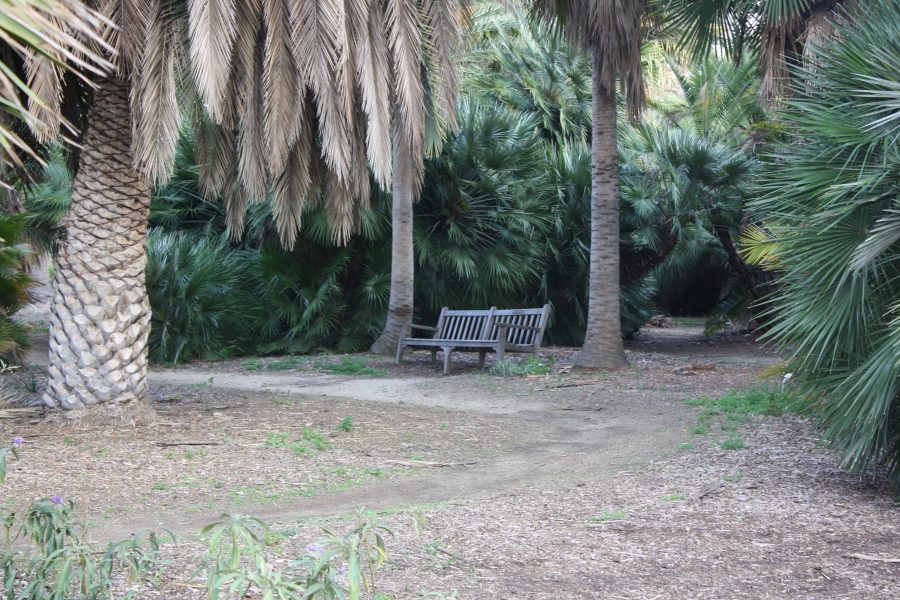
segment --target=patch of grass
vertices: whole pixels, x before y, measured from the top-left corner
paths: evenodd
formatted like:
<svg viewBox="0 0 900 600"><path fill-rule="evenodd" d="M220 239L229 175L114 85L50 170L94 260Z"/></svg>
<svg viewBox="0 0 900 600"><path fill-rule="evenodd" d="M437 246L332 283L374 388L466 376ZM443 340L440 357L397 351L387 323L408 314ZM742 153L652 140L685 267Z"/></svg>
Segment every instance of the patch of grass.
<svg viewBox="0 0 900 600"><path fill-rule="evenodd" d="M671 494L663 496L662 500L666 502L678 502L687 500L688 498L685 494Z"/></svg>
<svg viewBox="0 0 900 600"><path fill-rule="evenodd" d="M595 523L607 522L623 520L625 517L625 511L620 509L613 511L600 514L592 517L591 521Z"/></svg>
<svg viewBox="0 0 900 600"><path fill-rule="evenodd" d="M300 456L309 454L310 450L306 445L299 441L293 441L288 446L293 453L294 454Z"/></svg>
<svg viewBox="0 0 900 600"><path fill-rule="evenodd" d="M250 371L258 371L263 369L263 364L260 358L249 358L242 361L241 364L242 369Z"/></svg>
<svg viewBox="0 0 900 600"><path fill-rule="evenodd" d="M279 359L268 360L263 367L267 370L281 371L294 369L304 364L307 360L305 357L290 356Z"/></svg>
<svg viewBox="0 0 900 600"><path fill-rule="evenodd" d="M279 396L272 399L273 403L280 406L287 406L292 404L292 401L289 397Z"/></svg>
<svg viewBox="0 0 900 600"><path fill-rule="evenodd" d="M804 399L784 390L763 388L754 388L743 392L731 391L717 399L706 397L689 400L685 402L692 406L705 406L704 414L714 415L723 414L728 418L732 416L745 416L751 414L758 414L770 416L782 416L786 414L801 414L809 412L810 408L808 402Z"/></svg>
<svg viewBox="0 0 900 600"><path fill-rule="evenodd" d="M354 419L350 416L345 416L342 420L338 426L339 431L348 432L352 431L354 424Z"/></svg>
<svg viewBox="0 0 900 600"><path fill-rule="evenodd" d="M264 446L272 448L283 448L287 446L289 433L280 432L271 432L267 434Z"/></svg>
<svg viewBox="0 0 900 600"><path fill-rule="evenodd" d="M709 430L709 426L706 424L699 424L691 427L690 432L695 435L705 435Z"/></svg>
<svg viewBox="0 0 900 600"><path fill-rule="evenodd" d="M730 422L726 422L721 425L720 428L723 431L729 432L733 432L737 431L738 427L736 423Z"/></svg>
<svg viewBox="0 0 900 600"><path fill-rule="evenodd" d="M676 446L676 450L682 451L686 451L695 449L695 445L694 444L686 443L681 443Z"/></svg>
<svg viewBox="0 0 900 600"><path fill-rule="evenodd" d="M334 363L322 361L315 363L315 367L319 370L334 374L353 376L360 376L379 377L385 375L385 371L368 366L366 359L343 356L338 363Z"/></svg>
<svg viewBox="0 0 900 600"><path fill-rule="evenodd" d="M330 443L327 441L322 433L314 428L310 427L304 427L302 435L303 439L310 443L316 450L324 450L330 448Z"/></svg>
<svg viewBox="0 0 900 600"><path fill-rule="evenodd" d="M71 436L67 435L66 434L63 438L63 444L66 446L71 446L74 444L74 440Z"/></svg>
<svg viewBox="0 0 900 600"><path fill-rule="evenodd" d="M743 449L747 448L746 442L742 436L738 435L733 435L727 439L719 441L720 448L724 450L734 450Z"/></svg>
<svg viewBox="0 0 900 600"><path fill-rule="evenodd" d="M157 483L152 484L151 489L155 491L166 491L170 489L171 487L170 485L164 482L157 482Z"/></svg>
<svg viewBox="0 0 900 600"><path fill-rule="evenodd" d="M517 362L505 359L494 363L489 369L489 373L495 376L504 377L519 377L539 375L546 375L550 373L553 363L552 359L544 361L534 356L530 356L527 360Z"/></svg>
<svg viewBox="0 0 900 600"><path fill-rule="evenodd" d="M104 458L109 456L109 452L107 449L103 448L99 448L94 451L94 453L97 457Z"/></svg>
<svg viewBox="0 0 900 600"><path fill-rule="evenodd" d="M446 423L441 423L439 427L439 430L445 430L449 428L449 425Z"/></svg>
<svg viewBox="0 0 900 600"><path fill-rule="evenodd" d="M735 483L743 479L747 475L743 471L739 471L734 475L729 475L723 476L723 480L729 483Z"/></svg>

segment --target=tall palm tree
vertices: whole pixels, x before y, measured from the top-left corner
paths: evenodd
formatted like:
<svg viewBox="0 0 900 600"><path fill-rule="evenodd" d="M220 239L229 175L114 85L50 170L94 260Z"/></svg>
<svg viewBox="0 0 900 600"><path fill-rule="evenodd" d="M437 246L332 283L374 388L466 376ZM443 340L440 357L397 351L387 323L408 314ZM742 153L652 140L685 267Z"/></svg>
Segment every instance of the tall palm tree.
<svg viewBox="0 0 900 600"><path fill-rule="evenodd" d="M48 406L69 409L102 404L110 415L139 410L146 390L147 339L150 315L144 283L145 245L151 186L171 174L179 131L184 126L197 127L203 190L209 197L224 196L232 235L242 235L246 205L263 199L271 185L275 218L283 244L293 245L305 203L322 203L331 219L334 239L346 241L370 192L368 166L381 187L391 185L391 131L410 144L413 169L421 171L426 137L421 70L414 49L425 46L436 60L450 54L437 22L455 17L451 2L402 0L193 0L187 3L164 0L97 0L96 6L112 23L104 30L106 44L115 49L115 72L98 81L85 115L86 126L67 224L70 232L59 254L52 302L50 380L44 400ZM195 99L187 112L178 105L180 92ZM432 83L436 95L448 93L442 77Z"/></svg>
<svg viewBox="0 0 900 600"><path fill-rule="evenodd" d="M619 160L616 132L617 121L616 84L619 79L627 99L629 116L635 117L645 102L641 64L641 20L644 3L640 0L533 0L536 9L552 19L556 19L571 39L589 49L593 54L592 91L592 164L591 243L589 297L585 342L575 363L586 368L611 369L628 366L623 347L619 297L620 271L619 236Z"/></svg>
<svg viewBox="0 0 900 600"><path fill-rule="evenodd" d="M456 128L457 67L455 61L463 24L467 18L468 0L424 0L420 14L412 2L404 15L406 28L411 32L403 46L395 49L396 68L425 71L426 79L415 84L411 94L420 99L409 113L429 126L412 137L400 128L395 132L393 142L393 160L391 278L387 317L384 329L371 348L371 352L393 356L399 339L408 333L412 325L414 289L413 206L421 191L424 172L422 156L439 154L445 133ZM430 36L418 34L420 20L429 26ZM429 37L439 43L429 43Z"/></svg>

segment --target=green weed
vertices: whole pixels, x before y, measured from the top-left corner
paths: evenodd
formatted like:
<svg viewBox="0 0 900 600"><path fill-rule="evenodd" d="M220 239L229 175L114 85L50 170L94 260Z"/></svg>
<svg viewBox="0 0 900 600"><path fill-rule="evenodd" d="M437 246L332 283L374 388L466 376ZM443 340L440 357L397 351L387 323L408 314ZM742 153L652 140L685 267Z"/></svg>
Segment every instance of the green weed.
<svg viewBox="0 0 900 600"><path fill-rule="evenodd" d="M747 448L746 442L742 436L738 435L734 435L725 440L721 440L719 443L720 448L724 450L735 450Z"/></svg>
<svg viewBox="0 0 900 600"><path fill-rule="evenodd" d="M339 431L348 432L352 431L354 425L354 421L351 416L347 416L343 418L338 427Z"/></svg>
<svg viewBox="0 0 900 600"><path fill-rule="evenodd" d="M684 501L688 499L686 495L682 494L672 494L663 496L663 501L668 502L677 502Z"/></svg>
<svg viewBox="0 0 900 600"><path fill-rule="evenodd" d="M377 377L385 375L386 371L370 367L365 359L344 356L338 363L334 363L322 361L315 363L316 369L334 374L353 376L362 376Z"/></svg>
<svg viewBox="0 0 900 600"><path fill-rule="evenodd" d="M519 377L539 375L546 375L550 373L553 363L552 359L544 361L534 356L530 356L527 360L521 361L502 360L494 363L489 369L489 373L495 376L504 377Z"/></svg>
<svg viewBox="0 0 900 600"><path fill-rule="evenodd" d="M625 517L625 511L620 509L613 511L600 514L592 517L591 521L595 523L607 522L623 520Z"/></svg>

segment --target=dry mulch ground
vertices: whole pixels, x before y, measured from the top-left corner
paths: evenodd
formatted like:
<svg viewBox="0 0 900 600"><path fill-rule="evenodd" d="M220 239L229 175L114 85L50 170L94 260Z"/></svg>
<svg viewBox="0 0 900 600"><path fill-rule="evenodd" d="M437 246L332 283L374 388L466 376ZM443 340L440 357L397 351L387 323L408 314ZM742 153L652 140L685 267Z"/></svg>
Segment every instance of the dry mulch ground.
<svg viewBox="0 0 900 600"><path fill-rule="evenodd" d="M193 572L203 548L193 533L224 509L264 515L278 534L269 539L272 561L284 567L327 527L338 532L350 529L355 506L375 507L394 534L387 542L390 559L380 574L379 589L389 598L900 598L900 564L851 557L900 558L900 509L882 481L861 481L842 472L821 444L813 426L802 417L752 417L734 432L724 420L714 420L708 433L691 435L701 409L683 401L759 384L755 374L773 358L738 335L710 340L667 333L631 344L632 369L618 373L583 374L568 369L572 351L554 349L554 372L542 377L499 378L477 372L473 357L458 358L455 377L436 377L437 368L421 357L397 368L384 361L367 361L384 374L365 380L330 374L327 365L346 362L338 357L298 360L271 370L267 360L212 363L173 371L194 385L153 385L159 423L135 430L83 430L22 421L0 421L0 435L27 437L21 461L12 463L2 502L21 506L34 497L62 494L76 498L100 539L117 539L142 526L174 528L182 540L163 548L164 565L159 580L139 588L139 599L187 599L205 597ZM218 387L250 379L299 393ZM347 415L354 420L349 432L339 427ZM722 443L737 436L741 443L724 450Z"/></svg>

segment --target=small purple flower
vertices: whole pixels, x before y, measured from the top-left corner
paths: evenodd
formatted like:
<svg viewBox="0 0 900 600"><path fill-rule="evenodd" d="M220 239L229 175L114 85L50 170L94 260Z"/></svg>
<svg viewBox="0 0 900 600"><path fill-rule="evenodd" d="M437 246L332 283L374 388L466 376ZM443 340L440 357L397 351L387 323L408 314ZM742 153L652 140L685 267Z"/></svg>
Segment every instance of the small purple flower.
<svg viewBox="0 0 900 600"><path fill-rule="evenodd" d="M12 438L11 443L13 448L17 448L23 445L25 442L24 438L17 436Z"/></svg>
<svg viewBox="0 0 900 600"><path fill-rule="evenodd" d="M324 550L321 544L315 543L311 543L304 548L310 554L317 557L323 555Z"/></svg>
<svg viewBox="0 0 900 600"><path fill-rule="evenodd" d="M61 505L65 502L64 501L62 497L57 495L55 495L50 498L51 502L56 505Z"/></svg>
<svg viewBox="0 0 900 600"><path fill-rule="evenodd" d="M346 585L347 581L347 575L348 567L346 563L342 563L342 564L338 570L335 577L335 581L340 585Z"/></svg>

